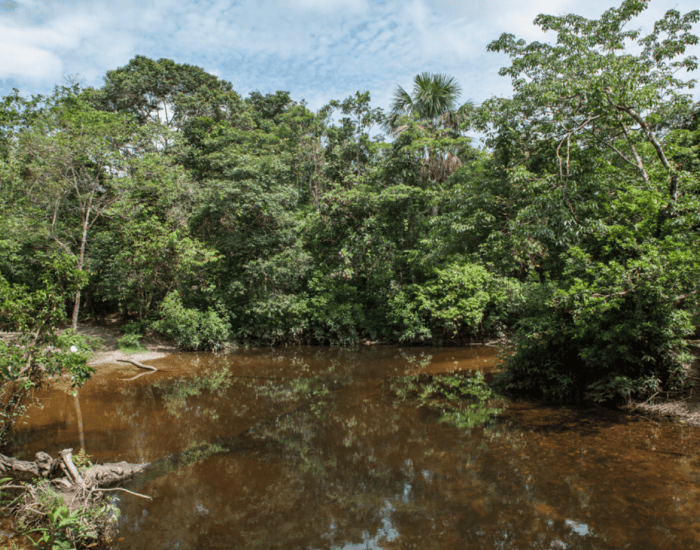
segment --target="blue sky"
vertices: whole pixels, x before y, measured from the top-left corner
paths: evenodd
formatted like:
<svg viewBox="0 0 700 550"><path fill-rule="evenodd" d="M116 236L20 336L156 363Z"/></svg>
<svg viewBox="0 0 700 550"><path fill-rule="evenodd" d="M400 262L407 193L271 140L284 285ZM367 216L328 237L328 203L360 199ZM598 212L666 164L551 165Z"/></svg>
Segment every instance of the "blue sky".
<svg viewBox="0 0 700 550"><path fill-rule="evenodd" d="M396 85L410 89L415 75L422 72L445 73L456 78L464 89L463 100L471 99L478 103L494 95L507 96L511 94L510 80L497 74L500 67L510 64L506 56L485 51L487 44L506 31L528 41L552 39L531 24L538 13L560 14L575 13L593 19L616 3L612 0L403 0L151 0L0 0L0 95L6 95L16 86L23 95L51 92L54 85L64 83L64 77L77 74L85 85L100 86L105 72L124 65L137 54L197 65L230 82L244 96L257 89L264 93L287 89L295 100L305 99L314 111L333 99L343 99L359 91L370 90L374 106L388 108ZM632 25L647 31L671 7L685 13L698 7L697 0L651 1L649 9ZM690 52L700 57L700 46ZM699 88L693 91L696 100L700 99Z"/></svg>

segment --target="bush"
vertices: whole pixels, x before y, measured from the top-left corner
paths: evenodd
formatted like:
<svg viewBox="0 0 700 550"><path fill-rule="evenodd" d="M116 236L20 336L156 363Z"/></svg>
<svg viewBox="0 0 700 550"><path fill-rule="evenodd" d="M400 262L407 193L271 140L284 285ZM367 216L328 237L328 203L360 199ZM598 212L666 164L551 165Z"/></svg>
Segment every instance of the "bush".
<svg viewBox="0 0 700 550"><path fill-rule="evenodd" d="M365 308L362 301L366 299L353 285L341 280L328 278L324 279L319 278L311 281L310 286L313 294L309 301L309 307L313 338L315 342L328 342L332 344L341 346L356 345L359 341L365 320Z"/></svg>
<svg viewBox="0 0 700 550"><path fill-rule="evenodd" d="M395 335L402 342L426 342L441 343L445 340L451 341L466 337L481 336L487 334L501 334L504 328L513 322L512 313L521 299L521 285L517 280L499 277L490 273L481 265L455 262L441 269L437 268L426 283L407 285L397 292L390 302L390 318L395 328Z"/></svg>
<svg viewBox="0 0 700 550"><path fill-rule="evenodd" d="M167 295L162 305L161 313L162 319L153 323L153 328L170 338L176 341L181 350L219 350L229 341L231 334L230 326L216 311L210 308L203 312L195 309L187 308L183 305L178 292L174 291Z"/></svg>
<svg viewBox="0 0 700 550"><path fill-rule="evenodd" d="M236 340L251 344L262 344L273 345L288 342L299 342L308 339L308 310L308 300L306 296L282 293L278 293L261 297L254 301L247 303L245 308L236 309L230 315L236 315L239 327L234 336Z"/></svg>
<svg viewBox="0 0 700 550"><path fill-rule="evenodd" d="M127 333L118 339L118 348L126 353L132 353L139 352L145 349L141 346L140 341L141 335L133 333Z"/></svg>
<svg viewBox="0 0 700 550"><path fill-rule="evenodd" d="M514 340L514 352L505 362L506 372L501 381L507 389L530 392L549 400L564 401L589 397L598 402L647 396L656 392L679 390L685 386L684 366L690 359L682 337L692 332L689 314L675 307L672 281L679 278L662 254L653 251L621 264L615 261L595 262L579 248L572 248L567 254L566 285L546 284L533 289L528 296L524 318L518 324Z"/></svg>

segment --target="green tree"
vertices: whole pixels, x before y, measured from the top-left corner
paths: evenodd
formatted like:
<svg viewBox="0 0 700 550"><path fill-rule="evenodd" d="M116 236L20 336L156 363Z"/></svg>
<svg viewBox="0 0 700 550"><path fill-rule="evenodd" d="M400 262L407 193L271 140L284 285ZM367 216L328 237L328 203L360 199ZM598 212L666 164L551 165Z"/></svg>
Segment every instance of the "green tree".
<svg viewBox="0 0 700 550"><path fill-rule="evenodd" d="M512 100L496 100L486 108L494 109L500 101L509 121L501 120L499 125L516 129L521 136L520 143L551 141L556 148L557 170L561 178L572 175L571 149L589 147L608 149L626 164L633 166L638 177L648 184L653 156L659 161L668 177L668 197L672 204L679 198L679 172L669 161L663 141L663 126L658 123L688 112L692 101L682 90L692 88L694 81L682 81L675 75L681 70L693 71L698 67L695 56L680 58L688 46L697 44L698 38L689 31L700 18L700 13L697 9L682 16L677 10L669 10L661 20L656 22L652 33L642 38L639 30L625 30L625 26L648 6L648 0L626 0L619 7L607 10L598 21L571 14L564 16L539 15L534 22L544 31L557 32L556 45L535 42L528 44L506 33L488 46L488 50L507 53L512 58L512 66L501 69L500 74L511 77L514 93ZM633 47L642 50L637 54L630 53ZM643 147L649 143L654 153Z"/></svg>
<svg viewBox="0 0 700 550"><path fill-rule="evenodd" d="M206 72L202 68L187 64L180 64L168 59L153 60L143 56L137 56L123 67L107 72L102 89L87 89L84 96L95 108L111 112L131 115L140 126L151 126L151 147L169 152L176 143L181 132L186 131L189 126L204 117L216 123L234 118L238 112L245 111L241 98L233 89L232 84Z"/></svg>
<svg viewBox="0 0 700 550"><path fill-rule="evenodd" d="M402 116L412 118L432 130L443 128L458 130L472 104L468 102L458 107L458 101L463 90L453 77L441 74L433 74L425 72L415 77L413 89L411 95L399 85L395 91L389 115L385 123L385 130L393 134L399 133L407 127L402 124Z"/></svg>
<svg viewBox="0 0 700 550"><path fill-rule="evenodd" d="M384 128L387 132L395 136L408 131L414 134L413 145L414 152L420 152L421 172L424 186L429 181L442 183L458 168L463 164L460 153L464 152L464 142L469 140L461 136L460 128L466 123L473 108L471 100L458 107L462 90L454 78L440 74L426 73L415 76L413 92L410 94L399 85L395 91L390 113L385 119ZM437 215L437 208L433 207L433 214Z"/></svg>
<svg viewBox="0 0 700 550"><path fill-rule="evenodd" d="M128 113L133 115L139 124L145 124L150 121L164 124L172 129L181 128L187 119L193 116L210 116L220 119L227 116L231 101L236 102L241 98L233 90L231 83L221 80L198 67L186 64L180 64L168 59L152 60L144 56L136 56L126 66L107 72L104 86L90 97L97 105L111 112ZM192 98L198 98L200 102L191 102Z"/></svg>
<svg viewBox="0 0 700 550"><path fill-rule="evenodd" d="M210 285L208 271L217 258L216 253L191 234L189 223L197 201L195 184L187 171L176 163L173 156L154 151L141 154L130 159L132 186L127 197L112 206L108 213L94 229L92 240L90 292L91 306L108 311L117 309L127 315L137 313L140 319L153 317L168 292L177 289L186 295L197 294Z"/></svg>
<svg viewBox="0 0 700 550"><path fill-rule="evenodd" d="M94 370L87 366L87 356L84 342L73 334L57 332L56 327L65 318L64 293L55 280L63 270L73 271L73 267L57 257L48 268L44 277L31 289L24 285L10 284L0 275L0 330L16 332L0 338L0 446L5 446L8 442L7 436L11 428L26 409L26 403L31 391L48 383L49 377L62 374L66 370L71 376L72 386L81 386ZM74 353L70 348L77 343L82 349Z"/></svg>
<svg viewBox="0 0 700 550"><path fill-rule="evenodd" d="M493 174L465 183L482 207L467 206L469 223L491 226L484 243L505 242L504 237L514 236L510 250L517 256L516 243L525 243L540 256L533 266L538 277L530 280L528 298L515 339L516 351L507 361L510 388L535 390L550 398L569 399L588 393L599 400L682 388L687 357L682 337L690 330L689 319L698 306L680 299L697 294L700 244L697 220L699 181L696 173L685 171L673 156L688 150L681 142L692 133L678 122L688 118L692 102L683 91L693 85L676 77L677 71L697 67L694 56L682 57L687 46L698 42L689 31L700 15L696 10L683 16L671 9L648 36L623 28L649 4L645 1L627 1L605 12L599 20L588 20L575 15L537 17L535 24L557 33L556 45L525 42L505 33L488 49L508 53L514 61L500 72L513 78L514 98L486 101L481 112L491 124L490 144L494 147ZM479 184L489 192L478 193Z"/></svg>
<svg viewBox="0 0 700 550"><path fill-rule="evenodd" d="M74 258L76 271L82 272L85 268L90 235L97 221L119 202L127 199L132 188L130 143L135 129L128 118L122 115L97 111L73 94L63 97L54 97L46 113L19 137L18 153L25 158L25 174L21 181L24 191L38 214L44 217L43 230L62 253ZM75 289L73 312L71 322L73 329L77 328L82 288Z"/></svg>

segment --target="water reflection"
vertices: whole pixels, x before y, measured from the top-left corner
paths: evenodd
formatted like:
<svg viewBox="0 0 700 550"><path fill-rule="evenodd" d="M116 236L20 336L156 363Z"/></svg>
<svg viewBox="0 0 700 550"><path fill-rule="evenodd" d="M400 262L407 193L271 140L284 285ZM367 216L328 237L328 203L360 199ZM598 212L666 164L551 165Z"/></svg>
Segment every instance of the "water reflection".
<svg viewBox="0 0 700 550"><path fill-rule="evenodd" d="M84 437L89 451L100 461L150 461L170 456L161 468L137 480L132 488L155 497L150 502L121 495L122 537L116 548L286 548L290 549L429 548L521 549L526 548L699 548L700 533L698 432L691 428L658 425L613 411L552 408L517 402L485 425L460 428L439 421L441 412L417 406L417 398L398 399L389 382L402 375L433 376L440 373L494 368L495 349L483 348L403 351L392 348L349 350L298 348L290 350L252 350L221 357L208 354L182 354L158 361L157 366L169 371L130 382L117 382L119 375L93 380L80 393ZM29 424L19 432L26 454L78 445L80 433L74 400L53 392L43 396L44 410L34 410ZM229 373L226 383L217 388L189 386L183 378L225 370Z"/></svg>

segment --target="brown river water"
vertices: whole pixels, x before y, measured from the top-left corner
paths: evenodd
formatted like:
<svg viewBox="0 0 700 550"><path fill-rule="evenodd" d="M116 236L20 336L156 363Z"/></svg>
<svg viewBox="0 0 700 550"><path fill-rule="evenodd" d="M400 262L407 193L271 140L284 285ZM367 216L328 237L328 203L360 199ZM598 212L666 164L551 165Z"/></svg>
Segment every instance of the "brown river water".
<svg viewBox="0 0 700 550"><path fill-rule="evenodd" d="M700 549L700 429L651 421L621 411L580 407L551 407L525 402L498 405L504 411L478 426L455 428L411 396L401 400L392 389L391 379L408 372L492 371L496 365L495 349L476 346L457 349L401 349L393 347L364 347L350 350L306 347L239 351L226 355L179 353L151 363L163 371L127 382L124 367L89 381L76 398L56 389L39 395L41 404L18 430L18 457L31 459L38 450L54 454L71 446L76 452L83 446L96 462L148 462L170 457L126 488L154 497L152 502L119 492L120 532L115 549L419 549ZM196 375L208 377L226 367L233 376L229 386L212 391L190 383Z"/></svg>

